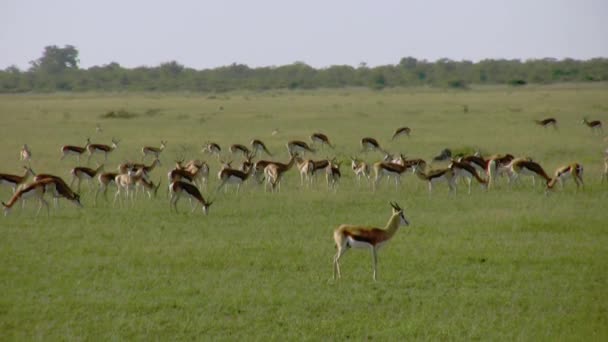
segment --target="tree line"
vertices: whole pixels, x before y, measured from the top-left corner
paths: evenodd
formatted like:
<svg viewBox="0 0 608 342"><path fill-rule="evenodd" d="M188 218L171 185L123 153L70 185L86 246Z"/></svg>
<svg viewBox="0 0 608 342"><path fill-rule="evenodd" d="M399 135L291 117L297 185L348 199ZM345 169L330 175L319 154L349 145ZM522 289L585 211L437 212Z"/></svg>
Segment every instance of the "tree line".
<svg viewBox="0 0 608 342"><path fill-rule="evenodd" d="M237 63L211 69L195 70L174 61L163 63L155 67L126 68L114 62L101 66L95 66L85 69L79 67L78 50L72 45L61 46L46 46L40 59L30 62L30 68L25 71L13 66L0 71L0 93L75 91L175 91L220 92L235 90L304 89L354 87L367 87L378 90L389 87L428 86L466 89L473 84L504 84L515 86L564 82L587 82L608 81L608 58L584 60L546 58L522 61L515 59L488 59L477 62L442 59L433 62L409 57L402 58L398 64L370 67L363 63L358 66L338 65L316 69L302 62L297 62L287 65L252 68L246 65Z"/></svg>

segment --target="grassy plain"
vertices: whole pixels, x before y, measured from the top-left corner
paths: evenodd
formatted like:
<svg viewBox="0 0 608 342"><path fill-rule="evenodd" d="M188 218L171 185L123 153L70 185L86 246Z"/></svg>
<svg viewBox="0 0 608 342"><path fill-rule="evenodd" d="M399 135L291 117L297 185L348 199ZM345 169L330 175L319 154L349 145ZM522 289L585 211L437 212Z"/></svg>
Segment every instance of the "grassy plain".
<svg viewBox="0 0 608 342"><path fill-rule="evenodd" d="M296 171L290 171L279 193L270 194L251 184L236 193L214 193L216 177L203 195L216 199L209 216L189 212L187 201L180 202L181 213L171 214L163 191L155 201L140 199L130 211L103 202L93 206L92 195L84 186L82 211L64 203L49 216L36 217L33 203L0 220L0 340L175 340L206 339L281 340L406 339L461 340L607 340L608 330L608 184L601 184L602 154L608 142L579 123L583 116L608 122L608 88L607 84L542 86L519 88L491 87L462 91L445 91L422 88L374 91L355 89L296 92L280 91L216 94L72 94L0 96L1 131L0 172L21 174L18 150L26 142L33 151L32 169L66 176L76 159L59 160L59 147L65 144L83 145L88 136L95 142L108 143L113 136L122 141L110 157L107 170L127 159L139 159L141 146L169 142L153 179L163 178L177 157L204 158L199 148L206 139L222 144L247 143L254 137L264 140L280 161L288 159L284 143L290 139L306 140L313 131L326 132L336 145L335 151L321 151L318 157L337 155L341 160L358 153L360 137L375 136L388 150L428 159L444 148L531 156L551 173L562 164L577 161L585 165L585 189L576 192L572 183L546 198L541 187L532 188L528 180L511 190L503 184L496 191L484 192L477 186L469 196L461 185L458 194L449 197L446 187L438 187L430 197L423 182L407 174L399 191L385 184L375 194L366 187L358 188L346 162L342 167L343 179L336 194L328 192L321 182L313 189L301 189ZM410 221L379 254L379 282L372 282L370 252L352 250L343 258L341 281L332 281L333 229L342 222L384 226L390 214L389 200L401 203ZM549 116L557 117L560 130L542 129L531 121ZM412 127L412 137L389 141L394 128L404 125ZM105 119L100 116L120 109L137 115L129 119ZM380 159L379 153L358 154L369 163ZM7 202L11 190L1 188L0 198ZM207 156L215 176L218 163ZM96 123L104 130L96 134Z"/></svg>

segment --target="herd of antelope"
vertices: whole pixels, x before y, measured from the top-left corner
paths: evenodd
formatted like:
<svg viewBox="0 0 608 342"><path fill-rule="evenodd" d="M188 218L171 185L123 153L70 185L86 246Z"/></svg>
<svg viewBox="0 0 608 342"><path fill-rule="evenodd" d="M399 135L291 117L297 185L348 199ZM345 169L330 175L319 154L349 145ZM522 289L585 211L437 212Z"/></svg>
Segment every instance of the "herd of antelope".
<svg viewBox="0 0 608 342"><path fill-rule="evenodd" d="M583 186L583 166L575 162L557 168L551 178L540 164L527 157L516 157L509 153L484 157L479 154L455 156L445 150L432 161L449 161L446 167L427 170L427 161L419 158L408 158L401 154L391 154L373 137L365 137L360 140L361 152L379 152L383 159L371 164L354 157L350 157L350 164L358 185L365 181L374 192L381 184L383 178L392 178L398 190L401 183L401 177L409 171L428 185L429 195L437 183L446 183L450 193L456 191L458 180L462 179L470 195L473 182L477 182L486 190L491 189L500 177L505 177L510 185L525 177L530 177L534 187L537 179L543 180L546 192L553 189L557 183L563 188L565 180L571 178L578 188ZM159 147L145 146L141 149L142 161L121 163L115 171L105 172L104 167L110 153L118 148L119 140L111 139L111 145L93 144L88 138L84 146L65 145L61 147L61 160L74 155L79 163L82 155L87 153L87 165L95 154L103 155L103 163L94 168L79 165L70 170L71 179L69 184L60 177L52 174L36 174L29 165L33 155L28 145L23 145L20 154L20 161L28 162L28 166L23 166L23 175L0 174L0 185L9 185L14 193L7 203L3 202L5 216L19 200L23 204L28 199L36 199L39 203L38 214L44 206L49 214L49 203L44 199L47 193L56 201L62 197L81 208L80 195L82 181L86 181L90 192L95 187L95 204L100 194L108 201L107 192L111 185L116 189L112 205L127 205L133 202L139 192L146 193L149 198L156 196L163 180L151 181L151 172L161 165L160 157L168 142L162 140ZM213 142L205 143L201 152L213 156L218 162L218 186L215 191L228 190L228 186L234 185L238 194L242 185L247 182L263 185L265 191L275 192L281 190L281 181L287 172L295 167L298 171L302 188L313 187L319 175L324 175L328 189L336 191L341 177L341 162L336 158L315 160L310 158L320 149L335 149L327 135L317 132L310 136L310 144L305 141L293 140L286 143L288 159L280 161L260 158L264 155L271 157L275 156L260 139L253 139L248 146L241 144L233 144L226 149L231 157L242 159L239 167L232 167L233 161L224 160L222 146ZM391 203L393 213L384 229L342 224L333 232L337 251L334 260L334 278L341 276L339 262L348 248L370 248L372 252L373 279L377 277L377 249L391 239L401 225L410 225L398 203ZM201 192L207 190L211 169L207 162L196 159L186 162L183 158L175 161L175 166L167 175L170 210L177 212L177 203L181 197L189 198L193 212L199 204L206 215L213 202L205 199ZM410 127L400 127L391 135L391 140L412 134ZM534 120L539 126L557 128L557 120L552 117L542 120ZM602 122L584 119L583 123L595 131L602 131ZM604 170L601 181L608 181L608 149L604 157ZM149 165L144 163L147 157L153 158Z"/></svg>

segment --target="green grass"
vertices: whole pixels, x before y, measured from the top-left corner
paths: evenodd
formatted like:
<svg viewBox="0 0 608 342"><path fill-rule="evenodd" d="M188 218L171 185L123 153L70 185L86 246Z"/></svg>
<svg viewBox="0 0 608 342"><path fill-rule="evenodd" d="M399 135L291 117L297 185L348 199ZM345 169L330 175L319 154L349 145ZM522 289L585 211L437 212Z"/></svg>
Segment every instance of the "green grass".
<svg viewBox="0 0 608 342"><path fill-rule="evenodd" d="M213 339L278 340L408 339L457 340L606 340L608 336L608 184L600 184L602 153L608 142L579 123L583 116L608 122L608 86L601 84L513 88L489 87L463 92L414 88L374 92L357 88L329 91L198 94L74 94L0 96L2 143L0 172L19 173L18 150L26 142L33 151L33 170L66 176L76 159L59 160L59 146L67 144L83 145L88 136L95 142L109 143L112 136L122 141L110 157L107 170L126 159L140 159L143 144L158 146L161 140L169 140L160 169L154 172L153 180L164 179L159 198L151 201L140 198L132 209L116 208L102 201L96 207L84 183L82 211L62 201L59 210L35 218L34 202L0 219L0 332L1 340L169 340ZM585 189L577 192L571 184L547 197L540 186L533 190L528 179L512 190L502 184L496 191L484 192L477 186L469 197L461 185L458 194L449 197L446 186L438 186L430 197L424 184L408 173L399 191L384 183L375 194L366 187L358 188L346 162L342 167L343 178L337 193L327 192L322 181L313 189L300 189L297 172L290 171L279 193L267 193L250 183L240 191L215 194L217 161L200 154L201 143L210 139L226 146L260 137L281 160L287 160L286 140L305 139L315 130L329 134L337 148L320 152L318 158L336 154L341 160L357 153L362 136L374 136L391 151L429 159L444 147L531 156L551 173L559 166L576 160L585 166ZM358 250L348 252L343 259L341 281L332 281L333 229L343 222L384 226L390 215L389 201L398 201L412 224L403 228L379 254L379 282L372 282L370 252ZM189 212L187 200L180 201L180 214L170 213L164 192L167 172L177 157L207 158L212 168L211 187L202 194L215 201L208 216ZM559 120L559 131L543 130L531 121L552 115ZM412 138L389 141L394 128L404 125L412 127ZM370 163L379 159L380 154L358 154ZM0 187L0 199L9 200L10 190ZM102 116L112 111L129 115ZM103 133L95 133L96 123L103 127Z"/></svg>

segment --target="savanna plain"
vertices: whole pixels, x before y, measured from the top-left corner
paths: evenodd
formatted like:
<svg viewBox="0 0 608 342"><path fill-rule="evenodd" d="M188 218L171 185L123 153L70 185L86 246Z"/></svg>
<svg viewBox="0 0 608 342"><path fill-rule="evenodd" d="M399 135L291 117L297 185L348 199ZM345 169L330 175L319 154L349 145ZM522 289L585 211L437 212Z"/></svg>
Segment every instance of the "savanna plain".
<svg viewBox="0 0 608 342"><path fill-rule="evenodd" d="M32 201L0 218L0 340L340 340L349 339L402 340L607 340L608 336L608 183L601 183L604 151L608 145L604 133L593 133L580 122L585 117L608 121L608 84L567 84L523 87L483 87L462 91L421 88L372 90L360 89L210 93L98 93L0 96L1 173L22 174L19 150L26 143L32 151L31 168L38 173L55 173L70 182L69 170L78 164L73 156L60 161L60 146L67 144L84 146L86 138L108 145L113 137L121 141L104 164L108 172L125 160L141 160L141 147L169 141L151 180L164 182L156 198L139 197L131 207L112 206L112 196L94 203L96 184L82 184L82 210L61 199L58 207L36 216L37 205ZM577 161L584 166L584 188L577 190L572 181L545 196L545 187L526 178L511 188L503 178L488 192L475 184L470 196L460 182L456 194L449 194L445 184L439 184L430 196L425 183L408 172L399 188L383 180L375 193L365 181L359 187L350 168L351 155L372 163L382 159L380 152L361 153L360 138L372 136L391 152L429 161L445 147L457 152L506 153L534 158L552 175L558 166ZM288 161L285 143L292 139L307 140L313 131L328 134L336 149L321 148L313 158L338 157L343 175L336 191L329 191L322 178L312 187L301 186L295 167L286 174L279 192L272 193L253 183L216 192L218 159L201 153L202 143L213 140L223 146L225 159L240 160L226 152L228 145L260 138L275 155L270 159ZM332 280L333 231L341 222L383 227L391 215L390 200L400 204L411 224L403 227L379 253L378 281L373 282L369 250L350 250L342 260L342 279ZM178 158L207 160L211 168L210 184L202 195L214 202L207 217L181 199L178 213L169 211L166 174ZM558 130L537 126L533 120L552 116L558 120ZM392 132L400 126L410 126L412 135L391 140ZM13 190L1 187L0 198L6 203ZM88 166L104 162L98 155Z"/></svg>

